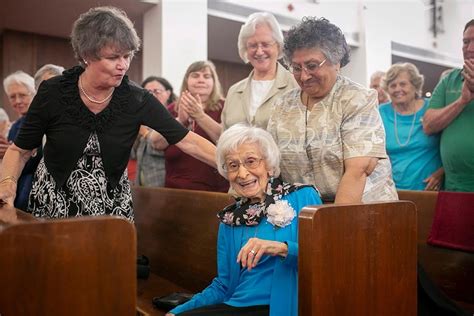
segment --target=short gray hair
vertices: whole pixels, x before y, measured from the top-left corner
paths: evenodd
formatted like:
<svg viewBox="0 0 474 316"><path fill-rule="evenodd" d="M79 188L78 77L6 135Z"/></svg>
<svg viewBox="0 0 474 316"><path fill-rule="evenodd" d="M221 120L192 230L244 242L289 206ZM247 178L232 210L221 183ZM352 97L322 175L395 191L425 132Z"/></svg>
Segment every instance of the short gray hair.
<svg viewBox="0 0 474 316"><path fill-rule="evenodd" d="M374 81L375 79L380 78L382 79L385 74L385 72L379 70L377 71L376 71L372 74L370 78L370 82Z"/></svg>
<svg viewBox="0 0 474 316"><path fill-rule="evenodd" d="M46 74L51 74L52 76L56 76L61 75L64 70L65 70L64 67L55 65L53 64L47 64L43 66L34 74L35 89L38 90L40 84L43 80L43 76Z"/></svg>
<svg viewBox="0 0 474 316"><path fill-rule="evenodd" d="M424 76L420 74L419 70L414 64L410 63L396 63L390 67L383 78L382 83L382 88L388 92L388 87L392 81L394 81L402 72L406 72L409 76L410 83L415 87L416 93L415 93L417 98L422 98L422 90L424 82Z"/></svg>
<svg viewBox="0 0 474 316"><path fill-rule="evenodd" d="M74 23L71 35L71 42L75 57L83 67L84 65L84 58L100 59L99 53L101 49L109 45L114 45L120 50L124 52L131 52L132 57L139 50L140 44L140 40L132 23L124 11L114 7L108 6L93 8L79 16L79 17Z"/></svg>
<svg viewBox="0 0 474 316"><path fill-rule="evenodd" d="M285 39L284 50L286 62L291 62L291 59L295 51L301 49L311 49L315 48L320 50L333 65L340 63L341 68L348 64L350 60L350 48L341 29L324 18L308 17L304 17L301 22L290 29Z"/></svg>
<svg viewBox="0 0 474 316"><path fill-rule="evenodd" d="M279 54L278 55L278 59L282 58L283 54L283 34L279 25L275 17L271 13L265 12L257 12L250 15L242 26L238 38L238 47L239 55L244 62L248 64L247 47L247 42L250 37L254 35L257 26L263 25L267 25L271 30L273 39L277 42Z"/></svg>
<svg viewBox="0 0 474 316"><path fill-rule="evenodd" d="M280 176L280 150L269 132L263 129L242 123L239 123L232 126L221 134L217 144L216 157L217 165L219 173L228 180L227 174L223 167L227 155L232 152L236 151L239 146L243 144L255 144L261 151L264 159L268 168L273 171L272 175L276 177Z"/></svg>
<svg viewBox="0 0 474 316"><path fill-rule="evenodd" d="M8 87L13 84L16 83L16 84L20 84L26 87L29 92L33 95L36 94L36 91L33 77L32 77L28 74L22 71L17 71L7 76L3 82L4 90L8 95Z"/></svg>

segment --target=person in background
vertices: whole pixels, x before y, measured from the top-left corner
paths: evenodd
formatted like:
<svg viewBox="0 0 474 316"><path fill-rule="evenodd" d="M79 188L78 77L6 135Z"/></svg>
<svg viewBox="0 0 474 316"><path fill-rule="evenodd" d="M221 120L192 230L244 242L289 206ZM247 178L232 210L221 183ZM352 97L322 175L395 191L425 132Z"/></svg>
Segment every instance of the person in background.
<svg viewBox="0 0 474 316"><path fill-rule="evenodd" d="M64 70L65 70L64 67L55 65L53 64L47 64L43 66L34 74L35 89L38 90L40 85L42 81L47 80L53 77L61 75Z"/></svg>
<svg viewBox="0 0 474 316"><path fill-rule="evenodd" d="M181 94L178 102L169 106L169 110L183 126L210 141L213 141L212 132L205 128L210 125L201 123L212 120L216 125L220 124L221 113L224 100L223 99L222 90L214 64L209 61L198 61L191 64L185 73L181 87ZM229 188L228 182L222 176L217 173L217 170L190 156L185 153L176 146L170 145L165 151L165 166L166 172L165 183L165 187L174 188L221 192L227 192Z"/></svg>
<svg viewBox="0 0 474 316"><path fill-rule="evenodd" d="M464 29L462 50L464 61L464 69L454 69L439 82L434 91L428 108L423 118L423 129L427 135L441 134L440 143L440 150L442 162L445 172L445 191L454 191L474 192L474 138L470 135L474 135L474 18L466 24Z"/></svg>
<svg viewBox="0 0 474 316"><path fill-rule="evenodd" d="M155 149L148 136L152 129L145 126L141 126L136 148L137 172L136 184L141 186L162 187L165 185L165 160L163 151ZM176 96L171 85L165 78L153 76L151 76L142 81L142 87L147 90L166 108L175 102Z"/></svg>
<svg viewBox="0 0 474 316"><path fill-rule="evenodd" d="M430 100L422 98L422 90L424 79L414 64L408 63L398 63L391 66L385 76L382 86L390 96L391 102L381 105L379 109L385 127L386 139L386 148L392 164L393 178L397 189L408 190L438 190L442 187L444 174L439 151L439 135L428 136L423 132L422 119Z"/></svg>
<svg viewBox="0 0 474 316"><path fill-rule="evenodd" d="M238 39L238 48L241 59L246 63L250 63L253 69L248 77L230 87L222 113L222 125L224 130L237 123L243 122L266 129L276 99L283 93L296 87L296 83L292 76L277 60L283 56L283 34L277 21L272 14L265 12L258 12L250 15L245 23L241 28Z"/></svg>
<svg viewBox="0 0 474 316"><path fill-rule="evenodd" d="M209 286L186 303L171 310L167 315L279 315L294 316L298 315L297 281L298 277L298 215L302 208L309 205L320 205L321 200L316 189L310 185L296 185L284 182L279 177L279 151L271 135L261 128L246 126L241 123L231 127L222 134L217 146L217 163L220 174L226 178L238 196L236 203L228 206L217 214L220 221L217 244L217 255L218 269L217 276Z"/></svg>
<svg viewBox="0 0 474 316"><path fill-rule="evenodd" d="M11 123L8 115L4 109L0 107L0 138L2 138L6 140L11 126ZM3 154L0 158L0 160L2 156L3 158ZM6 147L5 150L6 152Z"/></svg>
<svg viewBox="0 0 474 316"><path fill-rule="evenodd" d="M10 143L14 142L25 121L25 118L36 91L34 84L34 79L29 75L22 71L18 71L11 74L5 78L3 83L5 92L12 108L16 111L19 117L11 126L7 138ZM25 211L27 210L28 198L32 187L33 177L37 167L42 157L42 147L38 146L33 152L32 156L26 162L20 176L18 178L18 184L16 188L16 197L13 205L17 208Z"/></svg>
<svg viewBox="0 0 474 316"><path fill-rule="evenodd" d="M44 134L47 138L44 148L44 156L37 168L29 200L28 209L35 217L52 218L110 215L118 216L130 221L134 220L131 191L126 169L131 149L141 125L146 125L160 132L168 143L175 144L185 152L215 166L215 146L200 136L183 128L149 92L128 80L126 73L135 52L139 49L140 41L131 21L122 10L112 7L96 7L84 13L75 21L71 35L71 41L74 53L80 65L65 71L62 75L44 81L33 101L18 136L6 152L0 172L0 199L12 206L17 186L17 180L24 167L24 163L32 156L34 148L40 147ZM31 91L17 91L11 94L11 100L31 98ZM31 88L35 88L31 77Z"/></svg>
<svg viewBox="0 0 474 316"><path fill-rule="evenodd" d="M377 96L375 90L367 89L339 74L340 69L349 63L349 47L341 30L324 18L307 17L289 31L285 40L284 51L292 73L300 87L286 92L275 103L275 108L268 124L268 129L274 138L282 154L281 167L283 180L292 183L314 184L320 190L323 200L338 203L356 203L374 201L385 201L399 199L393 182L390 162L386 153L384 128L378 109Z"/></svg>
<svg viewBox="0 0 474 316"><path fill-rule="evenodd" d="M8 138L7 140L8 135L11 125L8 115L4 109L0 107L0 164L9 145Z"/></svg>
<svg viewBox="0 0 474 316"><path fill-rule="evenodd" d="M383 89L382 84L382 80L385 74L384 72L380 71L375 71L370 78L370 88L375 89L377 92L379 106L390 101L389 97L385 90Z"/></svg>

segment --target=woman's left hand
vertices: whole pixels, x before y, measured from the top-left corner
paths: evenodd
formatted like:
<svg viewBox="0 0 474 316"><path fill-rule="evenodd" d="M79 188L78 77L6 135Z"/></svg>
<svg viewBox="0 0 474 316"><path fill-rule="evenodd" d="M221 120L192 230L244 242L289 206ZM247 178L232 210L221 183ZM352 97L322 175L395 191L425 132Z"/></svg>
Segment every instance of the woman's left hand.
<svg viewBox="0 0 474 316"><path fill-rule="evenodd" d="M198 120L205 114L202 102L200 96L198 95L197 94L195 98L189 91L185 91L181 96L181 105L186 112L190 117L196 121Z"/></svg>
<svg viewBox="0 0 474 316"><path fill-rule="evenodd" d="M444 177L444 169L442 166L427 178L422 181L426 183L425 190L430 191L439 191L441 187Z"/></svg>
<svg viewBox="0 0 474 316"><path fill-rule="evenodd" d="M250 238L248 242L241 249L237 257L237 263L241 262L242 267L246 267L249 271L256 266L263 255L269 255L274 256L279 255L283 257L286 257L288 253L288 248L287 244L281 242L261 239L257 238Z"/></svg>

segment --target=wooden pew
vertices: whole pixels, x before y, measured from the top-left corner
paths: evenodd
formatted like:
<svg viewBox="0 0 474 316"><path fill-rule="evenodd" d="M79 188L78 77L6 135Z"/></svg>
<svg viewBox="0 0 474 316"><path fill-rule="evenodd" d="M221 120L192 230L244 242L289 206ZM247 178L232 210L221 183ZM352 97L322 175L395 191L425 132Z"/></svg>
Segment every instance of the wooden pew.
<svg viewBox="0 0 474 316"><path fill-rule="evenodd" d="M299 315L329 315L374 316L417 315L416 294L416 241L417 235L415 206L411 202L376 203L361 205L328 205L304 208L300 214L299 219Z"/></svg>
<svg viewBox="0 0 474 316"><path fill-rule="evenodd" d="M474 254L457 250L431 246L426 243L431 229L435 212L437 198L438 192L422 191L398 191L399 199L402 200L412 201L417 206L418 230L418 258L419 262L427 274L444 293L462 307L468 310L474 314Z"/></svg>
<svg viewBox="0 0 474 316"><path fill-rule="evenodd" d="M136 311L136 239L134 226L125 220L109 217L43 221L4 205L0 212L0 315L5 316L78 315L134 315Z"/></svg>
<svg viewBox="0 0 474 316"><path fill-rule="evenodd" d="M176 291L190 292L194 293L200 291L210 284L217 272L216 254L218 223L217 212L234 201L230 195L222 193L161 188L132 187L138 243L138 254L142 254L148 257L150 261L150 268L152 273L148 281L139 280L138 287L138 305L141 310L151 315L162 315L164 312L154 308L151 303L153 297L166 295Z"/></svg>

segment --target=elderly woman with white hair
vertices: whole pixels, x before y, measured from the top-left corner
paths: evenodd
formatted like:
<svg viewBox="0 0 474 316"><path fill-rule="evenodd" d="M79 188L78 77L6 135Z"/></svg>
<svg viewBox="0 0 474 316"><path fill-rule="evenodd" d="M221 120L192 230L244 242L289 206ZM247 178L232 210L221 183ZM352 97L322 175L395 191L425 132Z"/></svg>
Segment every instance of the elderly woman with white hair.
<svg viewBox="0 0 474 316"><path fill-rule="evenodd" d="M277 60L283 56L283 34L277 21L272 14L265 12L258 12L250 15L245 23L241 28L238 39L238 48L241 59L246 63L250 63L253 69L248 77L234 85L229 89L222 113L222 124L224 130L237 123L243 122L266 129L268 121L272 111L274 102L281 94L296 87L296 83L292 76Z"/></svg>
<svg viewBox="0 0 474 316"><path fill-rule="evenodd" d="M22 71L16 71L5 78L3 83L5 92L12 108L16 111L19 117L11 126L7 138L9 142L14 142L25 120L25 116L36 93L36 91L33 77ZM15 207L23 210L27 210L28 197L32 187L33 177L39 163L42 157L42 149L40 145L34 154L26 163L18 180L16 191L16 197L14 203Z"/></svg>
<svg viewBox="0 0 474 316"><path fill-rule="evenodd" d="M298 214L304 206L321 204L317 190L311 185L295 185L283 182L279 178L279 151L271 135L266 131L260 128L237 124L227 130L221 135L217 147L217 162L219 173L227 179L234 190L240 196L234 204L228 206L218 213L220 223L218 237L218 275L209 286L186 303L170 311L168 315L298 315L297 292L298 242Z"/></svg>
<svg viewBox="0 0 474 316"><path fill-rule="evenodd" d="M423 131L422 118L428 107L430 100L422 98L422 90L424 79L415 65L411 63L398 63L391 66L387 72L382 83L383 87L390 96L391 102L385 104L380 107L380 113L384 124L386 135L386 148L392 164L393 176L397 189L404 190L438 190L442 187L444 176L439 147L440 134L426 135Z"/></svg>
<svg viewBox="0 0 474 316"><path fill-rule="evenodd" d="M34 76L35 85L35 89L38 90L40 85L42 81L47 80L53 77L61 75L64 70L65 70L64 67L52 64L47 64L38 69Z"/></svg>

